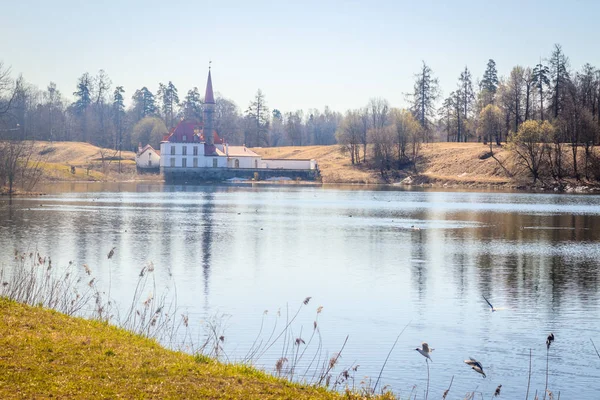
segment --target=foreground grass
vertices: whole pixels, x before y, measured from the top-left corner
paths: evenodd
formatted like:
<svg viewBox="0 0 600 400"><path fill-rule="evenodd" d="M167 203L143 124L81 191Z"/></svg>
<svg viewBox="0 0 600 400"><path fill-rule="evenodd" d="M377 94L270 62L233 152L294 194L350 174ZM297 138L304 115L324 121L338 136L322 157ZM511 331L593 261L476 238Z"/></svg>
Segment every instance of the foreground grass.
<svg viewBox="0 0 600 400"><path fill-rule="evenodd" d="M360 399L360 395L335 393L324 389L305 386L279 379L245 365L223 364L203 356L194 356L165 349L154 341L115 327L102 322L70 317L54 311L20 304L0 297L0 398L147 398L269 399Z"/></svg>

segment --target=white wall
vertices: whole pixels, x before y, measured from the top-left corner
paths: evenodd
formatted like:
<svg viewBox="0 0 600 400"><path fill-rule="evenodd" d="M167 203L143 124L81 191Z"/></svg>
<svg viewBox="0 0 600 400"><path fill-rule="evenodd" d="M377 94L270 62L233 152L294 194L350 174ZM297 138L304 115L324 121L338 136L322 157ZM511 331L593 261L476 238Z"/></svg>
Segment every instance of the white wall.
<svg viewBox="0 0 600 400"><path fill-rule="evenodd" d="M160 166L168 168L172 167L179 168L195 168L214 167L213 160L216 159L217 161L216 167L227 167L227 158L222 156L204 156L204 143L175 143L163 142L161 145L161 153ZM194 155L194 147L197 147L197 155ZM197 166L193 163L196 158ZM186 153L184 156L184 148Z"/></svg>
<svg viewBox="0 0 600 400"><path fill-rule="evenodd" d="M136 163L137 167L142 168L158 168L160 165L161 157L154 151L150 149L139 155L136 154Z"/></svg>
<svg viewBox="0 0 600 400"><path fill-rule="evenodd" d="M257 157L228 157L227 166L230 168L236 168L236 160L238 160L239 166L238 168L261 168L261 159L258 155Z"/></svg>
<svg viewBox="0 0 600 400"><path fill-rule="evenodd" d="M293 169L297 170L308 169L316 169L316 164L315 160L310 160L276 159L263 159L261 168L278 169Z"/></svg>

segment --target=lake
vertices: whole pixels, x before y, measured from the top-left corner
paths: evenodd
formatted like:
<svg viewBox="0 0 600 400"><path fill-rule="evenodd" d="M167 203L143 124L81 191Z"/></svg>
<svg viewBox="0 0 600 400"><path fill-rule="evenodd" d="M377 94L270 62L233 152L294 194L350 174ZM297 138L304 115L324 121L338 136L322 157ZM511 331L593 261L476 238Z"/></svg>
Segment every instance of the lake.
<svg viewBox="0 0 600 400"><path fill-rule="evenodd" d="M397 336L406 327L390 355L378 386L387 385L404 399L411 392L422 399L427 383L427 363L415 349L424 341L432 346L429 397L439 399L454 377L449 398L463 398L467 392L476 391L490 399L497 385L502 384L502 398L525 398L531 349L532 370L530 396L544 391L546 372L546 336L553 331L556 339L549 352L549 389L564 399L597 399L600 392L600 361L590 340L600 346L600 196L487 192L411 190L337 186L175 186L141 183L103 184L68 183L40 188L49 195L32 198L0 199L0 264L13 266L14 249L50 256L56 269L72 264L82 276L85 262L120 309L129 307L142 268L152 262L157 287L147 291L157 297L164 293L177 300L178 314L189 314L190 333L198 343L205 339L207 321L215 321L223 336L223 359L242 360L254 343L267 343L272 331L279 332L299 308L298 316L275 344L254 364L272 372L279 357L292 359L300 354L283 350L298 337L306 342L291 347L306 352L301 363L304 368L316 353L321 365L345 345L333 373L360 364L349 384L376 379ZM472 356L481 362L487 375L485 379L462 362ZM316 337L309 343L317 317L322 349L319 354ZM492 313L483 296L500 310ZM106 257L112 246L117 248L111 260Z"/></svg>

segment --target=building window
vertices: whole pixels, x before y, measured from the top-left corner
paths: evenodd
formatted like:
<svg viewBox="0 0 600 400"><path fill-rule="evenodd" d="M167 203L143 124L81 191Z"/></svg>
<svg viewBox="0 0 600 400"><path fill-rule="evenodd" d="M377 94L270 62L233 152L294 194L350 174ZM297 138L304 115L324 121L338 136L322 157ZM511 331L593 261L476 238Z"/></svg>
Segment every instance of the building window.
<svg viewBox="0 0 600 400"><path fill-rule="evenodd" d="M151 167L152 165L152 160L148 160L148 166Z"/></svg>
<svg viewBox="0 0 600 400"><path fill-rule="evenodd" d="M213 158L213 168L217 168L218 166L218 160L217 158Z"/></svg>
<svg viewBox="0 0 600 400"><path fill-rule="evenodd" d="M151 154L149 151L148 153L148 157L150 160L151 156Z"/></svg>
<svg viewBox="0 0 600 400"><path fill-rule="evenodd" d="M193 167L196 168L198 167L198 158L193 158Z"/></svg>
<svg viewBox="0 0 600 400"><path fill-rule="evenodd" d="M187 137L188 136L184 135L183 134L182 139L184 142L187 141Z"/></svg>
<svg viewBox="0 0 600 400"><path fill-rule="evenodd" d="M193 149L193 155L196 156L198 155L198 146L194 146Z"/></svg>
<svg viewBox="0 0 600 400"><path fill-rule="evenodd" d="M173 155L175 155L175 146L171 146L170 150L170 154Z"/></svg>
<svg viewBox="0 0 600 400"><path fill-rule="evenodd" d="M182 167L185 167L183 168L187 167L187 158L183 158L182 161Z"/></svg>
<svg viewBox="0 0 600 400"><path fill-rule="evenodd" d="M255 168L258 168L258 160L255 160Z"/></svg>
<svg viewBox="0 0 600 400"><path fill-rule="evenodd" d="M170 158L170 167L175 167L175 158L171 157L173 158Z"/></svg>
<svg viewBox="0 0 600 400"><path fill-rule="evenodd" d="M234 163L234 167L237 168L241 167L240 166L239 160L237 159L235 159Z"/></svg>
<svg viewBox="0 0 600 400"><path fill-rule="evenodd" d="M187 155L187 146L184 145L182 149L182 155Z"/></svg>

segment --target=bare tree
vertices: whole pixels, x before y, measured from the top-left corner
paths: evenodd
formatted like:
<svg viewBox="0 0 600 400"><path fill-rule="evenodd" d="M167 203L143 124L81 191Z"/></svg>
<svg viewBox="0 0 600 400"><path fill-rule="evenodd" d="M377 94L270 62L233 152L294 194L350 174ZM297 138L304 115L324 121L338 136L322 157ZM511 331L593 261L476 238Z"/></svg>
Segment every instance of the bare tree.
<svg viewBox="0 0 600 400"><path fill-rule="evenodd" d="M362 133L362 123L359 110L348 110L345 115L339 127L336 135L338 142L341 146L342 152L346 152L350 154L351 162L353 164L360 164L360 148Z"/></svg>
<svg viewBox="0 0 600 400"><path fill-rule="evenodd" d="M510 147L516 155L519 163L527 168L531 174L533 179L534 185L541 176L542 167L548 145L552 141L552 137L554 133L554 127L547 121L542 122L540 121L529 120L520 125L519 130L510 138Z"/></svg>

